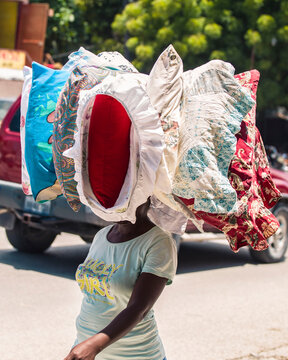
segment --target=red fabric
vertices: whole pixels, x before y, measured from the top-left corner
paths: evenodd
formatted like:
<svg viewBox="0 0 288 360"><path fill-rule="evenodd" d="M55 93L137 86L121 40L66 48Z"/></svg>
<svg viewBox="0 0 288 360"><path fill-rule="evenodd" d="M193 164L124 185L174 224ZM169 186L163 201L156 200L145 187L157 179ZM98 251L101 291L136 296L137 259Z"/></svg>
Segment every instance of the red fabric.
<svg viewBox="0 0 288 360"><path fill-rule="evenodd" d="M109 208L113 207L118 197L124 182L126 174L128 169L130 153L130 132L131 122L127 113L122 104L112 97L107 95L98 94L95 99L91 116L90 122L88 144L88 166L90 183L94 194L102 206Z"/></svg>
<svg viewBox="0 0 288 360"><path fill-rule="evenodd" d="M243 120L241 124L241 128L239 132L236 136L237 142L236 151L230 165L228 176L230 182L237 194L239 209L238 213L229 215L225 214L214 214L194 210L194 199L188 199L180 198L193 212L198 219L201 219L225 233L233 251L237 251L241 247L249 244L254 250L262 250L268 247L267 239L276 232L279 226L277 219L268 209L274 206L280 198L280 192L276 187L272 179L266 154L260 134L255 124L255 120L256 104ZM251 93L252 98L256 101L256 95L259 78L259 73L255 69L235 76L243 87L247 88Z"/></svg>

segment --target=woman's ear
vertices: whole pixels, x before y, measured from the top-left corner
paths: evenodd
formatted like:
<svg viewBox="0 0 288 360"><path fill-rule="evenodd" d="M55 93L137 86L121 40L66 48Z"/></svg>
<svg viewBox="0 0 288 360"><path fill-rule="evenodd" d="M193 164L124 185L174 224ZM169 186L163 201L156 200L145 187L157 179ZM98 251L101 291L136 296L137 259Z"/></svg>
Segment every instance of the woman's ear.
<svg viewBox="0 0 288 360"><path fill-rule="evenodd" d="M149 209L150 205L151 202L150 197L149 197L146 202L137 207L136 212L136 219L147 217L147 213Z"/></svg>

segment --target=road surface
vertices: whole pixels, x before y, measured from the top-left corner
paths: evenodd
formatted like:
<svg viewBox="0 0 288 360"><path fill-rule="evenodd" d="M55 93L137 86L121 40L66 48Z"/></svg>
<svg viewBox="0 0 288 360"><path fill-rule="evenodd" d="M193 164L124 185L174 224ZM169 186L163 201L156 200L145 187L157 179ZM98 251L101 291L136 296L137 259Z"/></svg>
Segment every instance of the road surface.
<svg viewBox="0 0 288 360"><path fill-rule="evenodd" d="M252 261L246 248L235 255L224 241L206 241L199 243L185 241L180 247L178 271L174 283L167 287L156 305L155 310L160 332L166 351L168 360L288 360L288 261L276 264L262 265L256 264ZM45 253L40 255L22 254L14 250L8 243L4 230L0 228L0 278L1 290L0 303L1 315L0 338L0 360L26 359L31 360L63 360L74 341L75 333L74 323L80 307L81 294L74 279L74 275L77 265L83 261L89 248L79 237L66 234L57 237L52 247Z"/></svg>

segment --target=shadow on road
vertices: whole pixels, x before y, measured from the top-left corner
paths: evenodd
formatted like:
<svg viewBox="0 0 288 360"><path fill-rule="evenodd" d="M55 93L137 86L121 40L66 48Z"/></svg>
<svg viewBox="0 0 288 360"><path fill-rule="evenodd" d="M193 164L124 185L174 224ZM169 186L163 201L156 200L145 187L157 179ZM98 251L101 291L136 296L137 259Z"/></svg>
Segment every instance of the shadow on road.
<svg viewBox="0 0 288 360"><path fill-rule="evenodd" d="M178 265L177 274L217 269L222 268L238 266L242 266L248 263L251 264L255 264L251 257L247 248L243 248L236 254L232 251L225 241L223 239L223 243L218 241L216 242L203 242L199 243L195 242L185 242L181 244L178 259Z"/></svg>
<svg viewBox="0 0 288 360"><path fill-rule="evenodd" d="M0 250L0 263L10 265L17 269L33 271L39 272L56 276L59 276L74 280L74 276L78 265L85 259L89 249L89 245L81 244L82 245L62 246L57 246L49 248L49 250L42 254L31 254L21 253L15 250Z"/></svg>
<svg viewBox="0 0 288 360"><path fill-rule="evenodd" d="M84 260L89 249L89 245L85 244L79 244L81 245L52 246L48 251L43 254L27 254L18 252L14 250L0 250L0 263L10 265L17 269L40 272L51 275L64 277L68 279L74 279L74 275L78 265ZM238 266L242 266L248 263L254 264L247 249L241 249L238 254L234 254L223 240L223 243L207 242L202 243L188 242L182 243L180 248L177 274L181 274L191 272L204 271L222 268Z"/></svg>

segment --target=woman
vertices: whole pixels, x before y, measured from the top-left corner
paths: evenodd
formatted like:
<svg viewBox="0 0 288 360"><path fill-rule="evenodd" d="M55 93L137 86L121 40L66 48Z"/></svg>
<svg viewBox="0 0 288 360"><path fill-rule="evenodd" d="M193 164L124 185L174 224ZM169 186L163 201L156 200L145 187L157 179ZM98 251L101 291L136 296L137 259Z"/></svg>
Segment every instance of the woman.
<svg viewBox="0 0 288 360"><path fill-rule="evenodd" d="M76 279L84 295L81 310L76 322L77 332L77 339L75 345L68 355L65 360L98 360L122 360L126 359L141 360L165 360L165 355L154 317L152 307L162 292L166 284L170 284L176 271L177 259L177 251L173 239L149 220L147 213L150 204L149 200L137 208L135 225L129 222L121 222L107 227L99 231L96 235L86 259L78 268L76 274Z"/></svg>

